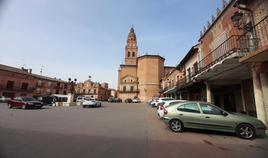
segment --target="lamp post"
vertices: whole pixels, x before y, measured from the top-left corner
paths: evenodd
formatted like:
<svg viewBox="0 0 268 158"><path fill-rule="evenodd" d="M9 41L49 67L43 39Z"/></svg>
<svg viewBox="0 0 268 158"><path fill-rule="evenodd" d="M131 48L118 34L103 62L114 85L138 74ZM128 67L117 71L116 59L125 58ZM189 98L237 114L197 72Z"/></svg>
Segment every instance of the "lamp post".
<svg viewBox="0 0 268 158"><path fill-rule="evenodd" d="M68 93L68 98L67 103L68 101L69 106L75 105L73 101L74 101L74 97L75 87L77 81L76 77L73 81L70 77L68 80L68 84L70 85L70 93Z"/></svg>

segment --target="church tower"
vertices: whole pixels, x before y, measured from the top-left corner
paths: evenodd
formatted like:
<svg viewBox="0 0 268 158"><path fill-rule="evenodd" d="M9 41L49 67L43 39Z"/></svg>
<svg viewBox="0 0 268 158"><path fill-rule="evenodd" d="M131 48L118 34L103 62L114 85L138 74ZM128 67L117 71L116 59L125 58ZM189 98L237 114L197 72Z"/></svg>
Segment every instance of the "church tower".
<svg viewBox="0 0 268 158"><path fill-rule="evenodd" d="M137 57L138 49L136 35L132 26L128 35L127 42L127 44L125 48L125 64L128 65L137 65Z"/></svg>

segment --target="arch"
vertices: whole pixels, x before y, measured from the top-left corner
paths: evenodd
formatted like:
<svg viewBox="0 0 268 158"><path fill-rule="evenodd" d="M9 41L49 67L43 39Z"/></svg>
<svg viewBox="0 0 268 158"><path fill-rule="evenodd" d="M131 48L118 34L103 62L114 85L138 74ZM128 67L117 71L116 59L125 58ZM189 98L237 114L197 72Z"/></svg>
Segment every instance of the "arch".
<svg viewBox="0 0 268 158"><path fill-rule="evenodd" d="M130 57L130 52L128 52L128 57Z"/></svg>
<svg viewBox="0 0 268 158"><path fill-rule="evenodd" d="M132 57L135 57L135 52L132 52Z"/></svg>

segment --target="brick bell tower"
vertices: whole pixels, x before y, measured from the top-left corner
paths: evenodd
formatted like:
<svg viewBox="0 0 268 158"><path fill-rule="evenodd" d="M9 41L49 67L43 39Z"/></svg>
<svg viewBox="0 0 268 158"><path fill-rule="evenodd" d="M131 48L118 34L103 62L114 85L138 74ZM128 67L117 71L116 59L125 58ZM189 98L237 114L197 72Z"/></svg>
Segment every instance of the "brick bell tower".
<svg viewBox="0 0 268 158"><path fill-rule="evenodd" d="M137 65L137 57L138 49L136 35L132 26L128 35L127 42L127 44L125 48L125 64L128 65Z"/></svg>

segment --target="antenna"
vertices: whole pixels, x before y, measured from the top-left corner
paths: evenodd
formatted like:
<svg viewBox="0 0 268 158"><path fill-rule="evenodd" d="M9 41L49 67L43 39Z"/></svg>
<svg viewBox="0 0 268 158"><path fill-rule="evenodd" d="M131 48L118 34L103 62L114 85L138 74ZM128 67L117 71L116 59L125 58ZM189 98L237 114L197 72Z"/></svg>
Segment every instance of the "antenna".
<svg viewBox="0 0 268 158"><path fill-rule="evenodd" d="M42 76L44 66L42 64L41 68L40 73Z"/></svg>

